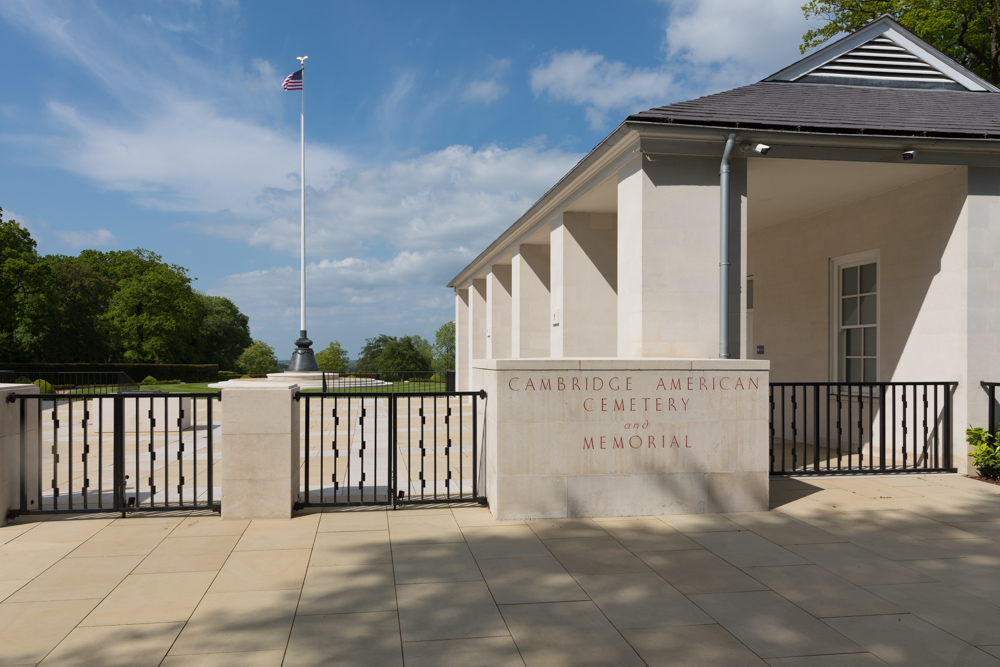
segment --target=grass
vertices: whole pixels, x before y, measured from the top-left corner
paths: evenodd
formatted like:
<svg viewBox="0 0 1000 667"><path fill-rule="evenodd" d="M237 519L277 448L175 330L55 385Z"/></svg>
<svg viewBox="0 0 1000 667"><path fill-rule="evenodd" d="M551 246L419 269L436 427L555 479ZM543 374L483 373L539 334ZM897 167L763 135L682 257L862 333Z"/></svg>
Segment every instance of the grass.
<svg viewBox="0 0 1000 667"><path fill-rule="evenodd" d="M216 392L218 389L209 388L208 383L181 383L183 384L140 385L139 390L158 390L166 392L180 392L184 393L201 392Z"/></svg>

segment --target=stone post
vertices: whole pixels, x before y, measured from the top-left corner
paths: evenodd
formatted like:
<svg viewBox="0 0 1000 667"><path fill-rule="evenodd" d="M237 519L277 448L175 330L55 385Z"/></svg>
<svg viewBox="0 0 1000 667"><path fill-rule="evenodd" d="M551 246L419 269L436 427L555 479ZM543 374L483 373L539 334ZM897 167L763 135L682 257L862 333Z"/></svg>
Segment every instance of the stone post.
<svg viewBox="0 0 1000 667"><path fill-rule="evenodd" d="M215 385L223 390L223 447L217 482L221 488L222 520L291 518L293 507L299 498L299 436L300 420L299 403L292 399L299 385L268 381L231 381Z"/></svg>
<svg viewBox="0 0 1000 667"><path fill-rule="evenodd" d="M39 393L38 387L28 384L2 384L0 388L0 526L4 522L9 510L19 508L21 504L21 474L22 454L38 452L38 422L36 410L32 410L28 416L23 435L21 431L20 409L22 404L18 401L8 403L7 396L12 393L33 394ZM37 479L37 457L29 454L25 459L25 479ZM25 488L25 504L31 509L38 509L37 483L34 490L30 488ZM24 452L22 452L22 434L23 440Z"/></svg>

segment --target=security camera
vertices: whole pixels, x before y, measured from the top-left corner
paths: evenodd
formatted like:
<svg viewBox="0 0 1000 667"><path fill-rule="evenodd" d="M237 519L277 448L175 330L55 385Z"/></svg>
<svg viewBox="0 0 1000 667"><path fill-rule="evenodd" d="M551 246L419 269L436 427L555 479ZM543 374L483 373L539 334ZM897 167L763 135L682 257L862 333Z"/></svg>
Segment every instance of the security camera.
<svg viewBox="0 0 1000 667"><path fill-rule="evenodd" d="M770 150L770 146L760 143L758 143L753 146L753 150L758 153L762 155L766 155Z"/></svg>
<svg viewBox="0 0 1000 667"><path fill-rule="evenodd" d="M902 155L904 161L906 161L913 160L915 156L915 151L913 150L907 150L909 151L904 151Z"/></svg>

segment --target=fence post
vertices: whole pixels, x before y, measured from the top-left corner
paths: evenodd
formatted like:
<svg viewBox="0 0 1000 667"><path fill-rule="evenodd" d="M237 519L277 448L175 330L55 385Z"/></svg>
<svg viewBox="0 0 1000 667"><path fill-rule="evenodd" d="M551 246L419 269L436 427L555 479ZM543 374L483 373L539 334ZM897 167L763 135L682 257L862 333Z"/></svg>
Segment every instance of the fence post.
<svg viewBox="0 0 1000 667"><path fill-rule="evenodd" d="M952 445L953 441L952 432L952 398L951 394L952 386L948 384L944 384L944 411L945 465L944 467L949 468L953 467ZM993 410L993 404L991 399L990 409Z"/></svg>
<svg viewBox="0 0 1000 667"><path fill-rule="evenodd" d="M446 392L455 392L456 382L456 371L452 370L445 371L446 387Z"/></svg>
<svg viewBox="0 0 1000 667"><path fill-rule="evenodd" d="M126 513L125 494L126 488L124 470L124 398L119 392L113 396L113 491L113 509L121 512L124 519Z"/></svg>

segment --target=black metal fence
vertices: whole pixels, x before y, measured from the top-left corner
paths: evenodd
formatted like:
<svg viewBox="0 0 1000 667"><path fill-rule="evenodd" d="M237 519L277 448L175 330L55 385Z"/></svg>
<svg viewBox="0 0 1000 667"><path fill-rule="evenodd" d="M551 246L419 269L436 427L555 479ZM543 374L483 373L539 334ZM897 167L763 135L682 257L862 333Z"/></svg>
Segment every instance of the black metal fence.
<svg viewBox="0 0 1000 667"><path fill-rule="evenodd" d="M213 403L221 399L221 393L136 392L122 392L104 397L88 393L42 394L10 394L7 400L20 402L20 483L18 507L11 513L112 511L125 513L132 510L218 508L214 479L215 458Z"/></svg>
<svg viewBox="0 0 1000 667"><path fill-rule="evenodd" d="M872 472L953 472L952 399L957 382L819 383L770 383L770 472L775 475L794 474L826 474Z"/></svg>
<svg viewBox="0 0 1000 667"><path fill-rule="evenodd" d="M989 382L981 381L980 384L987 394L988 398L988 427L989 432L995 434L1000 426L997 421L998 417L997 403L996 390L1000 383Z"/></svg>
<svg viewBox="0 0 1000 667"><path fill-rule="evenodd" d="M323 372L323 392L332 393L412 393L455 392L455 370L446 371L401 371L338 373Z"/></svg>
<svg viewBox="0 0 1000 667"><path fill-rule="evenodd" d="M301 506L352 505L396 505L413 503L484 502L479 487L482 403L486 400L486 392L362 393L299 393L297 397L302 407L302 429Z"/></svg>
<svg viewBox="0 0 1000 667"><path fill-rule="evenodd" d="M0 384L36 384L43 392L87 394L108 394L124 391L138 390L139 386L126 373L118 371L85 372L81 371L59 372L33 372L0 370Z"/></svg>

